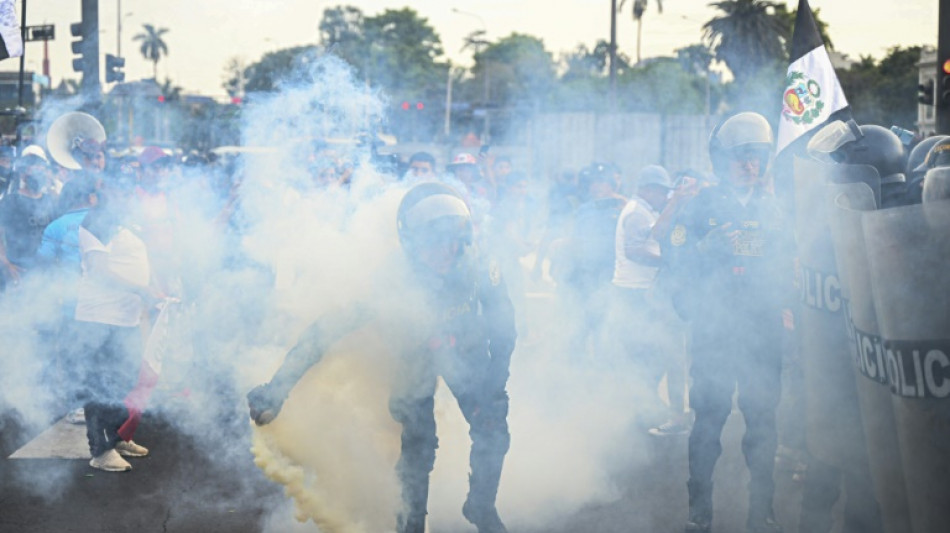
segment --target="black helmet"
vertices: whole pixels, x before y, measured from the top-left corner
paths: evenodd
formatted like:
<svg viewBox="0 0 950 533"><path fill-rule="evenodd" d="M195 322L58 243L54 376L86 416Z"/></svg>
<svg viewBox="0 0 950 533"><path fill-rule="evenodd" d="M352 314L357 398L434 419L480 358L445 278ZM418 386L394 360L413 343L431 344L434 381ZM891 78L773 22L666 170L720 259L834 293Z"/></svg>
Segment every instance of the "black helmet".
<svg viewBox="0 0 950 533"><path fill-rule="evenodd" d="M941 167L946 167L950 166L950 137L944 136L932 145L923 162L914 170L925 172L931 169Z"/></svg>
<svg viewBox="0 0 950 533"><path fill-rule="evenodd" d="M923 202L927 202L950 199L950 137L945 137L933 145L921 167L925 168L926 172L923 179L923 185L922 198Z"/></svg>
<svg viewBox="0 0 950 533"><path fill-rule="evenodd" d="M727 118L715 127L709 138L709 152L714 171L717 176L726 176L729 172L729 164L735 155L752 153L760 158L760 176L766 174L772 149L773 141L772 129L769 123L762 115L752 112L742 112Z"/></svg>
<svg viewBox="0 0 950 533"><path fill-rule="evenodd" d="M473 229L470 211L463 198L456 190L449 186L438 182L425 182L412 187L403 198L397 211L397 229L401 245L408 256L414 259L422 248L452 240L463 244L459 252L464 253L464 248L473 242Z"/></svg>
<svg viewBox="0 0 950 533"><path fill-rule="evenodd" d="M906 173L909 180L920 177L927 171L926 162L930 151L937 143L950 138L950 137L942 135L937 135L923 139L911 150L906 167Z"/></svg>
<svg viewBox="0 0 950 533"><path fill-rule="evenodd" d="M900 139L892 130L876 125L867 125L859 126L851 119L849 122L835 121L820 129L808 143L808 150L811 155L822 160L829 160L843 164L860 164L872 166L876 169L883 183L904 182L904 147Z"/></svg>

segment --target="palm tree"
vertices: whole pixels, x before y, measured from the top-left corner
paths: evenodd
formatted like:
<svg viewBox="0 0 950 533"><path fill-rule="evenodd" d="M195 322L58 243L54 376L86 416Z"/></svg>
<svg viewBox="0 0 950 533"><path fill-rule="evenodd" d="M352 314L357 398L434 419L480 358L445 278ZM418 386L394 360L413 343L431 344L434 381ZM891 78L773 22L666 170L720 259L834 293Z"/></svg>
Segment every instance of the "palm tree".
<svg viewBox="0 0 950 533"><path fill-rule="evenodd" d="M170 31L166 28L156 28L150 24L143 25L145 31L134 36L132 40L138 40L142 41L140 51L144 58L153 62L153 79L157 79L157 64L161 57L168 54L168 48L161 36Z"/></svg>
<svg viewBox="0 0 950 533"><path fill-rule="evenodd" d="M781 62L784 57L784 42L789 38L789 27L778 13L782 6L775 2L764 0L725 0L709 4L724 13L703 24L704 34L716 59L725 63L735 76L737 85L741 87L763 67L777 61Z"/></svg>
<svg viewBox="0 0 950 533"><path fill-rule="evenodd" d="M176 101L180 99L182 91L182 87L174 85L170 79L166 78L165 82L161 84L159 88L166 101Z"/></svg>
<svg viewBox="0 0 950 533"><path fill-rule="evenodd" d="M637 44L636 55L637 63L640 63L641 59L641 45L642 23L642 17L646 10L647 6L647 0L634 0L632 8L633 17L637 22ZM659 14L663 12L662 0L657 0ZM618 11L623 9L626 0L621 0Z"/></svg>

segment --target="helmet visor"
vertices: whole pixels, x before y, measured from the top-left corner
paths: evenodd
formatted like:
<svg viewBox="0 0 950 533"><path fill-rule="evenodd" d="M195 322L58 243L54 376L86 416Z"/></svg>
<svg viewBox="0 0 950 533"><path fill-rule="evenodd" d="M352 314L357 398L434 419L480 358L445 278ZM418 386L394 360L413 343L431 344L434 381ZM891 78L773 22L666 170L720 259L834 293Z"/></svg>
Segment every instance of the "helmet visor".
<svg viewBox="0 0 950 533"><path fill-rule="evenodd" d="M844 146L860 139L862 135L858 126L854 121L843 122L839 120L831 123L822 128L812 137L807 146L808 153L817 160L831 163L836 162L841 162L841 157L836 153Z"/></svg>

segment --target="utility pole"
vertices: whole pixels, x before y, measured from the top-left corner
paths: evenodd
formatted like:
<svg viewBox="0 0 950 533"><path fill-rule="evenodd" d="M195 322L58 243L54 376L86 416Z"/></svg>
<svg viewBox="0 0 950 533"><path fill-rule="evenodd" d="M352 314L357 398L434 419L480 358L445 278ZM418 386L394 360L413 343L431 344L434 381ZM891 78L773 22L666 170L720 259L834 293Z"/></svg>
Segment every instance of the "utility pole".
<svg viewBox="0 0 950 533"><path fill-rule="evenodd" d="M617 24L617 0L611 0L610 36L609 51L609 101L610 111L613 112L616 108L616 74L617 70L616 63L616 59L617 44L616 40Z"/></svg>
<svg viewBox="0 0 950 533"><path fill-rule="evenodd" d="M19 67L18 103L17 108L23 108L24 92L25 62L25 51L26 49L25 44L27 41L26 11L27 5L27 0L22 0L21 15L21 41L23 48L20 58Z"/></svg>

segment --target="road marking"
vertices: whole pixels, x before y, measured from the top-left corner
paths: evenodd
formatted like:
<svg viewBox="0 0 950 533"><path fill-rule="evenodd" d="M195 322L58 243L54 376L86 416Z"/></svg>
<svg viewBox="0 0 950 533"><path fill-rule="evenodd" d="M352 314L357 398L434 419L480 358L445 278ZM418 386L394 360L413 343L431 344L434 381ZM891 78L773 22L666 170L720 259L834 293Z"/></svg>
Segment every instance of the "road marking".
<svg viewBox="0 0 950 533"><path fill-rule="evenodd" d="M56 423L10 455L8 459L44 459L51 458L74 459L90 459L86 430L85 424L74 424L67 422L65 417Z"/></svg>

